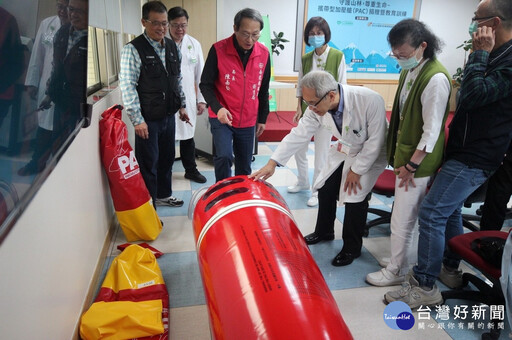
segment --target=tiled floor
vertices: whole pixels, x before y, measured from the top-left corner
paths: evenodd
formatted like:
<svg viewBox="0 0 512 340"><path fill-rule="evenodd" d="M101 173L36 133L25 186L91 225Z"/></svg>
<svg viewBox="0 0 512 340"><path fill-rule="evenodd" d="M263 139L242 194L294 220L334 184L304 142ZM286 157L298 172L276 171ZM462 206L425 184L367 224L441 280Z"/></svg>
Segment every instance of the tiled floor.
<svg viewBox="0 0 512 340"><path fill-rule="evenodd" d="M383 320L384 305L382 296L391 288L369 286L364 279L366 274L381 269L376 259L389 255L389 225L383 225L371 229L369 237L364 239L363 255L347 267L334 267L329 263L342 247L341 235L344 207L339 207L336 224L336 241L310 246L310 250L322 273L354 338L363 340L372 339L479 339L487 325L487 321L468 318L462 322L450 314L450 320L444 319L433 309L429 320L418 320L418 312L414 313L416 324L408 331L390 329ZM201 157L198 161L198 168L209 180L203 185L191 182L183 177L184 171L180 161L175 162L173 176L173 194L185 201L184 206L179 208L157 207L157 211L164 223L164 228L158 239L150 244L165 254L158 259L170 296L170 339L202 340L210 338L208 318L195 250L195 244L191 221L187 218L188 204L193 192L202 187L214 184L213 164ZM297 222L299 230L304 234L312 232L315 224L317 209L308 207L306 203L310 192L292 194L286 193L286 187L294 184L296 169L293 158L286 167L278 168L269 182L274 185L285 199ZM260 143L252 169L258 169L265 165L278 143ZM115 256L120 253L115 246L126 242L122 231L118 230L105 266L105 271ZM372 207L390 209L393 200L382 196L374 195L370 203ZM455 306L469 305L464 301L449 301L451 311ZM311 144L309 153L310 163L310 175L312 176L313 153ZM511 328L505 322L505 329L502 333L502 338L507 338ZM447 289L442 284L438 283L441 290ZM472 321L475 329L469 329ZM465 265L464 270L472 270Z"/></svg>

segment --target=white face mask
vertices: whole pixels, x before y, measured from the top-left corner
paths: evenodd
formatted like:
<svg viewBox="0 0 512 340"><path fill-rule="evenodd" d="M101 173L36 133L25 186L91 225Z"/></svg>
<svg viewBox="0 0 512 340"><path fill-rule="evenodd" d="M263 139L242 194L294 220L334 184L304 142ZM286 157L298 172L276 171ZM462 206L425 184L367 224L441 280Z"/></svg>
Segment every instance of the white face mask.
<svg viewBox="0 0 512 340"><path fill-rule="evenodd" d="M473 37L473 33L477 31L478 27L480 24L488 21L492 19L494 19L494 17L490 18L489 18L483 21L479 22L477 20L473 20L470 24L468 31L469 34L472 39Z"/></svg>
<svg viewBox="0 0 512 340"><path fill-rule="evenodd" d="M468 31L471 38L473 38L473 33L477 31L478 27L478 22L476 21L472 21L470 24Z"/></svg>
<svg viewBox="0 0 512 340"><path fill-rule="evenodd" d="M402 69L407 70L411 69L417 66L421 60L421 59L419 60L415 57L417 56L412 56L412 57L405 60L396 59L398 63Z"/></svg>

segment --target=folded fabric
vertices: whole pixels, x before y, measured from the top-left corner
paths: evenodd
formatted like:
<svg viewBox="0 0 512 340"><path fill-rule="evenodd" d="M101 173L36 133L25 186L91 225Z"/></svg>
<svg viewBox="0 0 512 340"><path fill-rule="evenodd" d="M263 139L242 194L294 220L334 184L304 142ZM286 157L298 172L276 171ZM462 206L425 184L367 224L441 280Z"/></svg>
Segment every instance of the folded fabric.
<svg viewBox="0 0 512 340"><path fill-rule="evenodd" d="M160 334L164 332L164 326L162 320L162 300L149 300L136 302L128 301L120 301L106 302L102 301L93 303L89 310L82 315L80 330L81 337L86 340L99 339L130 339L155 335Z"/></svg>

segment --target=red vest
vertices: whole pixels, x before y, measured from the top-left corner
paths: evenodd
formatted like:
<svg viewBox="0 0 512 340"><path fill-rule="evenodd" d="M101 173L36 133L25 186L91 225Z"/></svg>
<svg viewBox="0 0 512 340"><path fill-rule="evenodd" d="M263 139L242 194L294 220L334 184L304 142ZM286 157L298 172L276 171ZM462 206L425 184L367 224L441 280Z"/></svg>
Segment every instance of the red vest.
<svg viewBox="0 0 512 340"><path fill-rule="evenodd" d="M228 110L232 115L233 119L232 123L233 127L240 128L255 126L257 121L259 104L258 95L268 59L269 50L263 44L256 42L248 61L244 72L243 64L234 45L233 41L234 37L232 36L213 44L216 50L218 63L218 77L215 83L215 90L216 96L222 106ZM209 108L209 116L213 118L217 118L216 114Z"/></svg>

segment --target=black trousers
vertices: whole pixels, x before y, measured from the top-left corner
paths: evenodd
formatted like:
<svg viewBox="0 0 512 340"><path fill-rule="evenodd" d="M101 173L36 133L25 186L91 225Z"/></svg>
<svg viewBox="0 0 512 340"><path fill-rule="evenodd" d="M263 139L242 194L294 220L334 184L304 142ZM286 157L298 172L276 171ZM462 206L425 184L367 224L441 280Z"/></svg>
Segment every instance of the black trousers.
<svg viewBox="0 0 512 340"><path fill-rule="evenodd" d="M506 215L507 207L512 191L512 160L510 156L504 159L502 164L492 176L489 180L485 201L482 211L482 215L480 223L480 230L500 230L503 224Z"/></svg>
<svg viewBox="0 0 512 340"><path fill-rule="evenodd" d="M180 157L186 173L196 173L197 165L195 159L195 142L193 138L185 140L180 140Z"/></svg>
<svg viewBox="0 0 512 340"><path fill-rule="evenodd" d="M147 119L146 123L148 126L149 136L147 140L135 135L135 154L141 174L148 190L153 200L166 198L172 195L172 168L175 157L175 119L174 115L170 115L158 120L151 121Z"/></svg>
<svg viewBox="0 0 512 340"><path fill-rule="evenodd" d="M339 196L343 167L343 162L326 181L322 188L318 190L319 205L315 233L322 236L334 235L334 227L336 216L337 200ZM367 219L368 207L368 197L365 197L362 202L352 203L345 203L345 212L343 224L343 247L342 252L356 254L360 254L362 246L362 239Z"/></svg>

